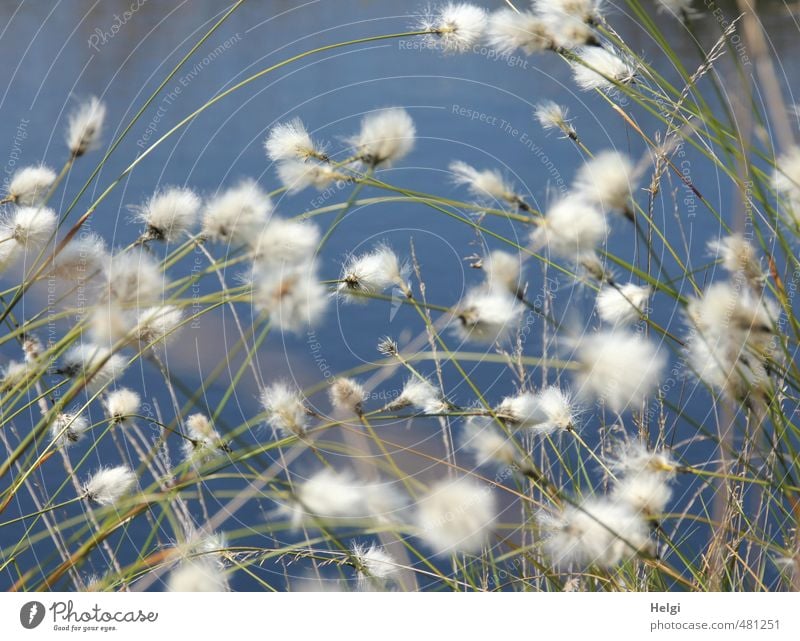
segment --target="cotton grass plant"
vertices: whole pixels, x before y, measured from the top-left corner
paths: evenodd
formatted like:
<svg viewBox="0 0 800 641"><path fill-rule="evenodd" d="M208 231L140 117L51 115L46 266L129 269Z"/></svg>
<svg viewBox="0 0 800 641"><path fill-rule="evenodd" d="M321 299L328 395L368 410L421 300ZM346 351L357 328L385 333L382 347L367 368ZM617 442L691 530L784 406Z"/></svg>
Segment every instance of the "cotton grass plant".
<svg viewBox="0 0 800 641"><path fill-rule="evenodd" d="M322 45L255 72L194 109L110 182L99 171L159 93L150 96L114 140L106 135L104 102L92 97L67 118L63 170L34 165L19 170L9 183L0 225L3 343L0 487L0 567L6 589L222 591L244 582L263 589L597 591L706 590L791 590L800 585L798 430L795 419L800 380L795 358L800 326L795 310L800 175L796 143L747 141L710 95L722 89L713 67L721 57L741 67L730 46L734 27L722 31L697 70L686 68L638 0L624 8L663 48L676 76L669 81L614 31L615 13L596 0L537 0L493 4L441 3L411 19L408 31ZM438 193L424 193L384 168L401 165L422 132L409 109L392 105L363 114L359 128L322 142L299 115L273 125L263 143L272 178L234 181L213 195L203 186L153 185L150 199L130 206L136 241L121 247L83 231L109 193L165 139L177 135L197 116L275 72L329 51L400 38L426 40L430 55L469 56L476 45L572 69L576 89L597 94L629 131L629 149L591 149L582 142L580 122L555 101L539 102L530 122L557 133L548 144L573 146L581 156L568 192L539 211L500 167L475 167L455 157ZM459 299L425 284L437 257L418 256L413 241L356 248L333 269L325 245L354 207L396 201L471 229L486 242ZM398 304L411 314L407 331L374 326L375 359L304 388L264 367L257 353L331 322L339 304L347 312ZM238 336L227 357L199 386L223 386L222 401L212 406L169 368L167 345L180 342L187 326L222 309L231 314ZM681 216L677 189L689 190L724 233L704 240L707 252L701 262L654 211L661 205ZM734 189L747 222L702 193L675 167L675 154L686 146ZM543 274L554 271L591 304L585 316L541 294ZM53 198L74 163L97 164L80 192ZM238 426L225 411L245 378L259 386ZM661 20L681 20L691 33L699 17L689 2L661 2ZM171 403L154 408L132 374L138 366L162 386ZM57 284L58 300L41 310L21 303L42 282ZM333 187L339 200L305 212L296 194ZM426 436L412 446L396 441L398 423ZM241 4L235 3L186 56L187 61ZM643 113L660 122L659 132L645 132L636 123ZM491 391L479 383L483 370L501 372ZM527 317L545 331L536 341L523 332ZM780 96L769 94L771 114L788 111ZM378 395L388 379L399 381L395 394ZM98 194L87 208L76 206L84 192ZM200 270L191 265L193 251L205 257ZM768 119L754 103L753 119ZM706 408L686 398L697 392Z"/></svg>

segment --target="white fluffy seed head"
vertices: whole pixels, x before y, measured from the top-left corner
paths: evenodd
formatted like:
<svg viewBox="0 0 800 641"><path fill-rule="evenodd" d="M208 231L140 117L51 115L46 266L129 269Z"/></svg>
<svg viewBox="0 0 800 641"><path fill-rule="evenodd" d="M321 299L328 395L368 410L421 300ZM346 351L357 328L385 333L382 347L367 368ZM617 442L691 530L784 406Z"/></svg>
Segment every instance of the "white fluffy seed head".
<svg viewBox="0 0 800 641"><path fill-rule="evenodd" d="M637 71L635 63L625 58L619 53L597 46L581 47L577 52L578 60L571 63L574 79L579 88L586 91L597 89L607 91L614 88L616 84L629 84L635 79Z"/></svg>
<svg viewBox="0 0 800 641"><path fill-rule="evenodd" d="M319 323L327 308L329 297L326 288L320 283L315 263L304 264L264 269L257 266L252 275L252 301L256 310L269 316L273 326L287 332L299 333Z"/></svg>
<svg viewBox="0 0 800 641"><path fill-rule="evenodd" d="M80 441L89 429L89 422L83 415L73 412L62 412L57 415L51 426L51 435L53 440L65 447L69 446Z"/></svg>
<svg viewBox="0 0 800 641"><path fill-rule="evenodd" d="M597 297L596 302L597 311L602 320L611 324L625 324L637 321L645 310L651 291L650 287L628 283L618 287L606 286L602 288Z"/></svg>
<svg viewBox="0 0 800 641"><path fill-rule="evenodd" d="M531 239L535 248L546 248L557 257L580 264L595 256L595 249L604 242L609 230L605 216L594 206L578 195L571 194L558 201L548 209L545 216L532 234Z"/></svg>
<svg viewBox="0 0 800 641"><path fill-rule="evenodd" d="M580 48L586 45L595 45L598 41L591 25L574 16L557 12L553 12L541 16L550 34L554 47L558 49L573 50Z"/></svg>
<svg viewBox="0 0 800 641"><path fill-rule="evenodd" d="M752 393L760 393L767 389L770 383L766 365L767 361L775 349L774 339L779 313L776 303L768 299L756 297L749 287L722 282L710 285L701 297L690 299L686 313L698 331L689 336L686 347L689 363L697 376L708 384L736 399L742 400Z"/></svg>
<svg viewBox="0 0 800 641"><path fill-rule="evenodd" d="M227 592L230 588L223 568L212 560L204 558L183 560L176 568L171 571L167 580L167 591L180 593L189 592Z"/></svg>
<svg viewBox="0 0 800 641"><path fill-rule="evenodd" d="M589 499L577 506L567 505L557 514L541 514L539 520L544 536L544 549L554 566L567 568L574 567L584 568L593 565L609 568L635 556L640 552L651 552L652 545L649 539L647 522L627 507L619 503L605 499Z"/></svg>
<svg viewBox="0 0 800 641"><path fill-rule="evenodd" d="M2 368L2 382L0 386L4 392L20 384L27 379L30 373L28 363L11 360Z"/></svg>
<svg viewBox="0 0 800 641"><path fill-rule="evenodd" d="M349 177L334 170L327 164L311 160L307 161L290 160L278 163L277 168L278 177L281 183L290 195L311 187L322 190L327 188L336 181L348 181Z"/></svg>
<svg viewBox="0 0 800 641"><path fill-rule="evenodd" d="M359 591L384 590L387 586L399 573L400 567L397 561L383 548L373 543L369 547L355 543L352 548L352 553L356 566L358 586Z"/></svg>
<svg viewBox="0 0 800 641"><path fill-rule="evenodd" d="M100 505L113 505L134 488L136 484L136 476L127 466L118 466L110 468L102 468L96 473L84 484L83 489L88 499Z"/></svg>
<svg viewBox="0 0 800 641"><path fill-rule="evenodd" d="M510 294L482 287L478 287L469 291L458 305L456 313L459 322L457 331L462 339L489 344L505 340L516 327L522 313L522 309L515 297Z"/></svg>
<svg viewBox="0 0 800 641"><path fill-rule="evenodd" d="M95 148L99 145L106 113L106 107L98 98L92 97L81 105L69 116L66 140L69 149L73 156L78 157Z"/></svg>
<svg viewBox="0 0 800 641"><path fill-rule="evenodd" d="M509 56L519 49L529 55L551 48L553 44L551 33L546 22L541 16L529 11L517 12L510 9L502 9L492 13L489 17L486 33L486 41L501 55Z"/></svg>
<svg viewBox="0 0 800 641"><path fill-rule="evenodd" d="M612 492L612 498L621 504L627 507L635 514L648 518L656 517L664 512L672 494L672 490L666 477L662 474L642 473L623 477L615 481Z"/></svg>
<svg viewBox="0 0 800 641"><path fill-rule="evenodd" d="M391 248L386 245L380 244L372 251L363 255L350 257L345 263L337 290L340 295L351 301L364 301L363 296L379 293L392 286L398 286L405 287L408 268L400 262L397 256Z"/></svg>
<svg viewBox="0 0 800 641"><path fill-rule="evenodd" d="M536 394L536 412L535 416L536 422L532 429L539 433L547 433L559 430L571 430L576 427L579 410L569 393L556 386L546 386Z"/></svg>
<svg viewBox="0 0 800 641"><path fill-rule="evenodd" d="M141 400L138 393L128 388L121 388L111 392L107 395L104 403L107 417L116 423L120 423L125 421L139 412Z"/></svg>
<svg viewBox="0 0 800 641"><path fill-rule="evenodd" d="M614 449L613 454L609 457L608 464L611 469L622 475L661 474L670 478L677 470L677 465L669 453L663 450L650 450L646 444L638 440L629 439L621 442Z"/></svg>
<svg viewBox="0 0 800 641"><path fill-rule="evenodd" d="M144 205L135 208L136 219L148 226L144 236L149 239L173 243L179 240L194 224L202 203L201 199L189 188L169 187L154 194Z"/></svg>
<svg viewBox="0 0 800 641"><path fill-rule="evenodd" d="M516 456L516 451L509 437L501 431L493 418L481 416L469 416L465 422L461 437L461 447L473 455L477 466L510 465L514 463Z"/></svg>
<svg viewBox="0 0 800 641"><path fill-rule="evenodd" d="M420 22L418 26L420 30L429 30L434 34L432 42L446 52L464 53L469 51L481 38L487 25L487 14L483 9L472 4L455 2L449 2L431 15L425 16Z"/></svg>
<svg viewBox="0 0 800 641"><path fill-rule="evenodd" d="M630 159L625 155L616 151L607 150L597 154L580 168L576 176L574 186L577 193L588 201L608 211L625 211L629 208L629 204L636 181L635 169Z"/></svg>
<svg viewBox="0 0 800 641"><path fill-rule="evenodd" d="M56 172L43 165L22 168L15 173L8 187L8 199L20 206L36 206L42 203L56 179Z"/></svg>
<svg viewBox="0 0 800 641"><path fill-rule="evenodd" d="M104 240L98 234L90 233L81 234L71 240L53 259L50 273L58 278L76 282L85 282L101 275L104 267L109 259Z"/></svg>
<svg viewBox="0 0 800 641"><path fill-rule="evenodd" d="M489 289L516 294L521 290L521 259L519 254L513 254L499 250L494 250L482 261L482 267L486 275L486 285Z"/></svg>
<svg viewBox="0 0 800 641"><path fill-rule="evenodd" d="M508 184L498 170L478 170L463 161L454 161L449 166L455 184L465 186L474 197L482 201L495 201L517 203L519 199L512 185Z"/></svg>
<svg viewBox="0 0 800 641"><path fill-rule="evenodd" d="M579 366L576 376L579 393L585 396L598 398L614 412L620 413L626 410L639 408L647 396L655 390L666 361L664 356L653 343L630 331L623 329L598 331L581 339L576 353Z"/></svg>
<svg viewBox="0 0 800 641"><path fill-rule="evenodd" d="M353 379L341 377L335 379L329 389L329 396L331 403L335 410L352 414L361 414L363 401L367 398L367 394L363 386Z"/></svg>
<svg viewBox="0 0 800 641"><path fill-rule="evenodd" d="M105 269L106 286L107 290L106 296L108 300L124 308L147 306L157 303L162 294L165 284L165 280L161 269L152 256L145 252L127 252L111 255Z"/></svg>
<svg viewBox="0 0 800 641"><path fill-rule="evenodd" d="M266 224L273 210L273 204L268 194L264 192L254 180L243 180L207 202L204 210L202 228L205 235L213 241L227 243L234 247L250 244L254 236L258 235Z"/></svg>
<svg viewBox="0 0 800 641"><path fill-rule="evenodd" d="M560 130L565 136L575 138L577 134L569 118L568 109L561 105L550 100L544 100L536 105L534 112L534 116L540 124L544 130Z"/></svg>
<svg viewBox="0 0 800 641"><path fill-rule="evenodd" d="M438 482L417 502L415 520L418 530L417 535L438 554L450 554L458 552L477 554L487 543L496 518L496 505L495 498L490 489L466 478Z"/></svg>
<svg viewBox="0 0 800 641"><path fill-rule="evenodd" d="M315 474L305 481L295 484L296 500L285 507L290 511L293 523L296 527L303 523L313 524L317 519L324 522L362 518L366 517L365 496L363 485L344 472L338 472L327 468Z"/></svg>
<svg viewBox="0 0 800 641"><path fill-rule="evenodd" d="M741 350L746 348L757 355L763 355L771 349L771 343L780 311L774 301L754 295L749 288L737 287L734 283L720 282L709 286L701 297L692 297L687 306L687 314L704 338L713 343L722 342L733 343Z"/></svg>
<svg viewBox="0 0 800 641"><path fill-rule="evenodd" d="M533 0L532 4L535 10L543 15L552 14L563 16L569 16L588 23L592 23L598 21L601 16L601 10L602 0Z"/></svg>
<svg viewBox="0 0 800 641"><path fill-rule="evenodd" d="M113 381L121 375L125 367L125 359L118 354L112 354L109 349L90 343L80 343L70 348L63 357L61 371L67 376L73 378L87 378L87 390L92 393L97 391Z"/></svg>
<svg viewBox="0 0 800 641"><path fill-rule="evenodd" d="M527 392L522 392L514 396L505 398L497 408L498 416L518 429L528 429L537 434L548 434L558 430L567 430L574 429L577 413L573 402L568 394L555 386L547 386L537 393Z"/></svg>
<svg viewBox="0 0 800 641"><path fill-rule="evenodd" d="M0 246L4 245L33 254L40 251L51 239L56 229L58 219L55 213L51 209L43 207L20 207L14 209L13 213L0 221Z"/></svg>
<svg viewBox="0 0 800 641"><path fill-rule="evenodd" d="M773 177L773 185L778 195L784 198L790 214L795 222L800 220L800 146L795 145L782 155L776 159Z"/></svg>
<svg viewBox="0 0 800 641"><path fill-rule="evenodd" d="M230 448L222 439L208 417L201 413L196 413L187 417L185 423L185 430L187 438L183 440L183 451L185 460L189 461L198 466L214 460L221 452L229 452Z"/></svg>
<svg viewBox="0 0 800 641"><path fill-rule="evenodd" d="M273 216L261 232L250 238L249 243L252 249L253 259L261 265L276 267L295 264L309 261L313 259L320 239L320 230L316 225L308 221L288 220Z"/></svg>
<svg viewBox="0 0 800 641"><path fill-rule="evenodd" d="M413 121L407 111L401 108L388 108L370 113L363 118L359 133L349 140L359 157L364 163L374 166L384 164L388 165L406 156L413 149L416 133L416 129Z"/></svg>
<svg viewBox="0 0 800 641"><path fill-rule="evenodd" d="M267 416L266 420L275 433L279 433L285 436L298 435L303 435L308 427L310 416L303 397L298 390L290 388L288 384L281 382L276 382L264 389L261 393L261 402Z"/></svg>
<svg viewBox="0 0 800 641"><path fill-rule="evenodd" d="M437 414L446 410L448 406L438 389L431 384L428 380L413 376L405 384L400 395L388 406L393 409L411 406L421 411L426 414Z"/></svg>
<svg viewBox="0 0 800 641"><path fill-rule="evenodd" d="M172 305L164 305L144 309L139 313L136 328L136 337L143 347L153 345L157 343L165 343L173 339L181 327L183 319L183 312L179 307Z"/></svg>
<svg viewBox="0 0 800 641"><path fill-rule="evenodd" d="M296 118L290 121L277 124L273 127L264 143L265 150L268 158L274 162L293 161L305 161L311 158L324 158L324 151L316 146L301 120Z"/></svg>
<svg viewBox="0 0 800 641"><path fill-rule="evenodd" d="M733 276L741 275L750 283L757 286L761 285L766 277L755 249L752 244L747 241L742 234L735 233L723 238L714 239L708 243L708 247L714 256L720 260L723 268Z"/></svg>

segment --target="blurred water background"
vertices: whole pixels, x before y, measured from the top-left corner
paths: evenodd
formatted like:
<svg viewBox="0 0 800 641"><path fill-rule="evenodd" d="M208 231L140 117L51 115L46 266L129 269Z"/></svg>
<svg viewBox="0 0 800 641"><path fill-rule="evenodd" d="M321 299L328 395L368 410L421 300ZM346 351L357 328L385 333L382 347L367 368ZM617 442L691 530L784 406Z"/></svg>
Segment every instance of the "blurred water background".
<svg viewBox="0 0 800 641"><path fill-rule="evenodd" d="M187 184L207 196L247 176L271 190L279 186L261 145L271 125L295 116L301 117L317 139L329 140L334 151L343 137L356 131L364 112L396 104L410 111L420 135L414 152L404 161L381 176L389 182L436 194L465 195L452 187L446 167L460 158L479 167L499 167L523 190L533 207L544 208L568 188L582 155L572 143L544 133L531 117L535 103L548 98L568 106L582 141L591 149L618 148L640 158L647 148L605 101L596 95L576 92L567 64L553 55L498 60L487 51L448 56L420 47L418 40L400 39L332 51L286 67L225 98L155 149L99 207L88 225L116 246L125 246L139 234L127 206L144 201L158 185ZM0 160L3 182L20 166L41 162L60 168L65 158L63 135L66 116L81 98L97 94L108 106L107 142L115 138L161 81L228 6L217 1L63 0L0 3ZM282 1L253 0L246 2L178 72L128 134L79 203L72 220L145 149L198 106L255 71L313 47L371 35L405 31L421 6L415 2L355 0ZM343 256L385 240L405 256L412 238L432 302L453 305L468 286L481 280L466 257L503 246L428 208L405 204L385 204L354 209L333 236L322 256L322 277L336 278ZM377 339L387 334L406 341L421 329L413 311L373 302L366 306L332 306L324 324L308 335L272 335L258 355L258 367L267 381L284 376L306 387L333 373L375 361ZM167 354L170 371L189 390L195 390L238 338L229 316L222 312L188 328ZM683 235L698 266L706 263L705 242L721 233L719 224L672 175L656 202L655 219L674 238ZM795 19L782 3L764 3L761 12L788 96L798 70L780 63L797 59L800 49ZM733 185L687 149L676 162L732 224L738 207ZM591 311L592 293L532 263L526 270L535 294L548 278L556 309L584 319ZM608 8L608 19L630 46L673 81L677 76L668 61L622 6ZM125 380L168 417L170 404L158 373L145 364L127 373ZM274 506L265 500L231 517L225 528L243 528L238 542L268 538L264 527ZM348 187L322 194L310 190L278 200L278 211L287 217L348 198ZM257 411L257 384L247 375L221 418L221 427L237 425ZM435 452L441 448L437 422L394 425L390 437ZM657 14L665 35L690 70L699 64L697 49L682 26L673 17ZM77 163L52 203L58 211L65 209L101 157L98 151ZM505 368L485 366L473 374L492 402L513 391L516 383ZM676 402L693 407L701 420L709 409L709 397L691 381L679 380L670 392ZM632 232L620 219L609 248L630 259L635 251ZM717 21L708 15L692 23L706 49L720 35ZM671 301L656 299L652 306L660 323L680 327L679 312ZM449 396L467 405L475 399L453 371L445 371ZM373 407L398 391L403 377L399 374L377 387ZM230 379L203 390L202 404L212 412ZM35 288L24 299L20 314L41 309L47 291ZM408 456L409 473L436 476L425 460ZM85 473L117 455L101 447L84 466ZM667 422L671 439L676 443L692 435L689 426ZM40 480L51 488L62 473L55 459ZM521 230L493 218L486 225L512 238ZM631 107L643 129L653 135L658 123ZM717 68L724 85L738 91L724 59ZM542 328L534 316L531 335L537 337L526 353L537 354ZM245 590L256 585L239 572L232 587ZM85 572L103 574L102 557L97 555ZM38 416L20 418L14 427L23 433ZM718 5L729 19L737 14L733 3ZM15 358L15 345L4 345L2 359ZM253 438L270 438L265 429L253 424ZM265 578L277 586L284 580L265 568ZM311 399L325 412L328 403L320 396ZM480 4L496 9L505 4L499 0ZM208 495L212 512L223 505ZM6 572L0 586L8 586L14 577ZM136 524L121 539L137 537ZM590 412L588 429L596 429L597 420ZM14 280L14 273L3 275L6 286ZM544 380L548 373L535 372L533 380ZM205 264L198 253L187 260ZM13 536L3 531L3 546ZM259 523L247 539L247 527Z"/></svg>

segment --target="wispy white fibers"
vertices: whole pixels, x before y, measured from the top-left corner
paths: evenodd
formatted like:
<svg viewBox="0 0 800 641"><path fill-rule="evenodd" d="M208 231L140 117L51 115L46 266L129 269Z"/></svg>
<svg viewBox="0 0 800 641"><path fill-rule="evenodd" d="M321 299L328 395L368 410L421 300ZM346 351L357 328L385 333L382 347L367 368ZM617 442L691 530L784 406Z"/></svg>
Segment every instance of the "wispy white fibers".
<svg viewBox="0 0 800 641"><path fill-rule="evenodd" d="M533 0L532 4L535 10L542 15L569 16L587 23L594 23L598 21L602 14L602 0Z"/></svg>
<svg viewBox="0 0 800 641"><path fill-rule="evenodd" d="M486 32L486 39L491 47L502 55L512 55L518 48L528 55L552 48L554 42L546 21L541 16L529 11L523 11L519 12L506 8L494 12L490 15Z"/></svg>
<svg viewBox="0 0 800 641"><path fill-rule="evenodd" d="M88 391L92 393L100 389L120 376L124 369L126 364L125 360L121 355L113 353L108 349L92 343L79 343L68 349L62 360L61 372L66 376L73 378L85 378Z"/></svg>
<svg viewBox="0 0 800 641"><path fill-rule="evenodd" d="M80 105L69 117L66 141L72 155L78 157L95 148L99 145L106 113L106 107L98 98L92 97Z"/></svg>
<svg viewBox="0 0 800 641"><path fill-rule="evenodd" d="M109 393L106 397L104 403L107 417L116 423L121 423L127 420L131 417L139 413L141 398L137 392L128 388L120 388Z"/></svg>
<svg viewBox="0 0 800 641"><path fill-rule="evenodd" d="M132 490L136 484L136 476L128 467L122 466L107 468L102 468L96 473L84 484L83 489L88 499L100 505L113 505Z"/></svg>
<svg viewBox="0 0 800 641"><path fill-rule="evenodd" d="M618 443L608 461L609 468L622 475L634 475L642 473L661 473L668 476L673 475L677 469L677 465L669 453L663 450L652 450L639 440L630 439Z"/></svg>
<svg viewBox="0 0 800 641"><path fill-rule="evenodd" d="M586 91L597 89L608 91L614 88L616 83L625 85L630 83L635 79L637 71L636 64L617 52L596 46L587 46L579 49L576 53L578 60L571 63L574 79L579 88Z"/></svg>
<svg viewBox="0 0 800 641"><path fill-rule="evenodd" d="M742 234L735 233L728 236L722 237L709 241L708 247L714 257L720 260L722 267L734 277L743 277L752 286L759 288L763 285L766 276L757 253L752 244L746 240Z"/></svg>
<svg viewBox="0 0 800 641"><path fill-rule="evenodd" d="M327 308L329 300L327 289L320 283L316 263L309 262L300 264L274 268L262 267L257 264L250 277L252 286L252 301L256 310L269 316L273 326L284 331L297 333L305 331L319 323Z"/></svg>
<svg viewBox="0 0 800 641"><path fill-rule="evenodd" d="M457 552L476 554L487 544L496 518L496 505L495 498L490 489L466 478L442 481L432 486L428 492L417 501L415 521L417 528L417 536L421 539L438 554L449 554Z"/></svg>
<svg viewBox="0 0 800 641"><path fill-rule="evenodd" d="M380 244L373 251L357 256L352 256L345 262L337 291L345 300L363 302L366 296L379 293L393 286L405 287L408 270L407 266L401 263L394 251L386 245Z"/></svg>
<svg viewBox="0 0 800 641"><path fill-rule="evenodd" d="M264 143L265 150L268 158L274 162L305 161L312 158L321 159L327 159L323 148L314 143L304 124L298 117L287 122L279 123L273 127Z"/></svg>
<svg viewBox="0 0 800 641"><path fill-rule="evenodd" d="M271 199L254 180L244 180L209 200L204 207L202 227L203 232L210 240L229 244L236 247L252 243L252 239L263 230L273 210L273 205Z"/></svg>
<svg viewBox="0 0 800 641"><path fill-rule="evenodd" d="M505 340L517 327L523 309L515 297L509 293L497 291L483 287L477 287L467 292L463 300L458 303L456 310L456 316L459 322L457 326L457 332L462 339L483 343L493 343Z"/></svg>
<svg viewBox="0 0 800 641"><path fill-rule="evenodd" d="M486 11L480 7L468 3L456 2L449 2L428 15L424 16L418 25L418 29L431 31L434 35L432 42L446 52L462 53L470 51L480 40L487 26L488 17Z"/></svg>
<svg viewBox="0 0 800 641"><path fill-rule="evenodd" d="M145 224L146 230L141 238L149 240L158 240L173 243L179 240L193 227L203 201L191 190L186 188L168 187L157 192L143 205L134 208L137 220Z"/></svg>
<svg viewBox="0 0 800 641"><path fill-rule="evenodd" d="M486 275L486 287L492 289L503 292L509 292L515 295L519 293L522 287L521 277L522 261L520 255L498 250L494 250L484 258L481 265Z"/></svg>
<svg viewBox="0 0 800 641"><path fill-rule="evenodd" d="M617 287L609 285L603 287L598 294L596 301L597 310L601 319L610 324L625 324L637 321L645 310L646 305L652 290L647 286L640 286L633 283L628 283Z"/></svg>
<svg viewBox="0 0 800 641"><path fill-rule="evenodd" d="M385 590L392 580L397 577L401 568L397 561L383 548L373 543L368 547L362 544L354 543L352 549L352 554L355 561L359 591Z"/></svg>
<svg viewBox="0 0 800 641"><path fill-rule="evenodd" d="M289 194L297 193L309 187L313 187L319 190L327 189L334 181L348 181L350 177L334 170L329 164L312 161L289 160L279 163L277 167L278 178Z"/></svg>
<svg viewBox="0 0 800 641"><path fill-rule="evenodd" d="M517 195L512 184L507 183L499 171L493 169L479 170L462 161L454 161L448 166L453 176L453 180L456 184L465 186L473 196L481 201L490 203L498 201L512 204L518 206L522 199Z"/></svg>
<svg viewBox="0 0 800 641"><path fill-rule="evenodd" d="M8 186L7 199L21 206L33 206L40 205L56 180L56 172L43 165L37 165L23 168L15 172Z"/></svg>
<svg viewBox="0 0 800 641"><path fill-rule="evenodd" d="M687 314L696 331L689 335L686 346L690 366L701 380L736 399L742 400L751 395L759 396L770 386L766 363L777 347L773 343L778 319L779 309L773 300L758 297L746 284L740 284L722 282L710 285L701 297L692 298L687 307Z"/></svg>
<svg viewBox="0 0 800 641"><path fill-rule="evenodd" d="M592 565L609 568L640 553L652 553L653 545L649 538L647 522L639 515L624 505L604 498L587 499L578 505L565 504L562 509L553 513L540 513L539 522L544 540L544 550L554 566L567 568L572 567L583 568Z"/></svg>
<svg viewBox="0 0 800 641"><path fill-rule="evenodd" d="M20 207L14 209L11 214L4 215L0 221L0 268L12 263L18 258L26 254L33 260L53 236L57 223L57 216L51 209L40 207Z"/></svg>
<svg viewBox="0 0 800 641"><path fill-rule="evenodd" d="M531 239L535 249L547 248L551 254L579 265L594 264L598 262L596 250L605 240L608 233L606 218L597 208L578 195L568 195L551 206L532 234Z"/></svg>
<svg viewBox="0 0 800 641"><path fill-rule="evenodd" d="M163 273L160 267L148 253L142 252L124 252L115 254L110 257L105 268L106 291L108 300L126 308L130 307L149 306L158 303L165 286L165 281Z"/></svg>
<svg viewBox="0 0 800 641"><path fill-rule="evenodd" d="M275 432L287 436L304 434L309 424L310 414L302 394L295 388L284 382L276 382L265 388L261 394L261 402L267 416L267 422Z"/></svg>
<svg viewBox="0 0 800 641"><path fill-rule="evenodd" d="M568 108L558 104L550 100L544 100L536 105L534 112L535 117L544 130L560 130L565 137L576 139L578 134L571 123L569 116Z"/></svg>
<svg viewBox="0 0 800 641"><path fill-rule="evenodd" d="M413 148L415 142L416 130L414 123L407 111L401 108L386 108L366 115L362 120L360 132L349 139L359 159L369 165L375 166L383 164L389 165L406 156Z"/></svg>
<svg viewBox="0 0 800 641"><path fill-rule="evenodd" d="M794 145L786 152L777 158L773 175L773 185L778 195L783 197L789 209L789 213L795 222L800 221L800 146Z"/></svg>
<svg viewBox="0 0 800 641"><path fill-rule="evenodd" d="M622 328L588 334L580 339L575 355L580 366L576 374L577 391L582 395L594 397L601 401L613 412L620 413L628 409L639 409L647 396L655 391L666 360L655 344L637 334Z"/></svg>
<svg viewBox="0 0 800 641"><path fill-rule="evenodd" d="M338 411L352 414L361 414L362 410L362 404L367 397L367 393L363 386L353 379L344 377L337 377L330 386L329 391L329 396L332 406Z"/></svg>
<svg viewBox="0 0 800 641"><path fill-rule="evenodd" d="M187 437L183 442L183 451L185 460L198 464L208 463L221 453L230 451L229 446L224 442L208 417L200 412L187 416L185 423L185 432Z"/></svg>
<svg viewBox="0 0 800 641"><path fill-rule="evenodd" d="M57 415L51 426L51 434L52 438L63 446L67 446L79 442L89 429L89 424L88 420L84 415L73 412L62 412Z"/></svg>
<svg viewBox="0 0 800 641"><path fill-rule="evenodd" d="M223 568L212 560L202 557L184 560L171 571L167 579L167 589L171 592L225 592L229 590L229 584Z"/></svg>
<svg viewBox="0 0 800 641"><path fill-rule="evenodd" d="M429 380L414 376L407 380L399 396L387 406L390 409L399 409L405 407L411 406L421 411L426 414L437 414L447 410L448 406L441 393Z"/></svg>
<svg viewBox="0 0 800 641"><path fill-rule="evenodd" d="M183 311L175 305L163 305L144 309L139 313L135 330L142 348L158 343L168 342L174 338L182 325L183 317Z"/></svg>
<svg viewBox="0 0 800 641"><path fill-rule="evenodd" d="M471 416L466 419L460 438L461 447L474 456L476 465L481 466L507 466L514 463L516 456L516 451L512 440L499 427L494 418L485 416Z"/></svg>
<svg viewBox="0 0 800 641"><path fill-rule="evenodd" d="M606 211L629 212L632 192L636 184L637 178L634 167L631 161L626 155L616 151L604 151L597 154L591 159L584 163L578 171L574 183L574 189L583 198Z"/></svg>
<svg viewBox="0 0 800 641"><path fill-rule="evenodd" d="M365 503L366 494L362 483L353 479L347 472L339 472L326 468L304 481L295 483L295 498L283 508L290 512L294 526L298 526L302 523L314 524L315 520L326 522L331 520L364 518L367 514Z"/></svg>
<svg viewBox="0 0 800 641"><path fill-rule="evenodd" d="M260 265L274 267L278 267L288 264L296 264L311 260L315 255L320 237L320 230L316 225L308 221L288 220L273 215L267 224L257 233L251 236L248 241L255 262Z"/></svg>
<svg viewBox="0 0 800 641"><path fill-rule="evenodd" d="M98 281L109 258L104 241L99 235L91 232L78 235L69 241L53 258L50 271L51 276L65 280L84 284L89 281Z"/></svg>
<svg viewBox="0 0 800 641"><path fill-rule="evenodd" d="M506 397L496 409L498 416L517 429L527 429L537 434L548 434L558 430L569 430L575 428L578 410L568 393L556 386L547 386L536 392L523 391L514 396Z"/></svg>

